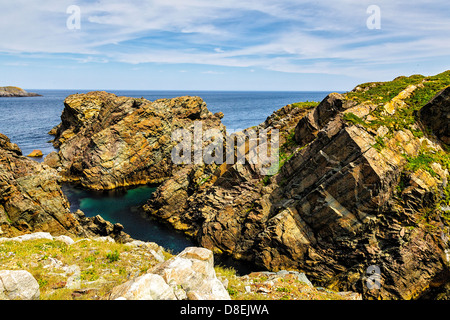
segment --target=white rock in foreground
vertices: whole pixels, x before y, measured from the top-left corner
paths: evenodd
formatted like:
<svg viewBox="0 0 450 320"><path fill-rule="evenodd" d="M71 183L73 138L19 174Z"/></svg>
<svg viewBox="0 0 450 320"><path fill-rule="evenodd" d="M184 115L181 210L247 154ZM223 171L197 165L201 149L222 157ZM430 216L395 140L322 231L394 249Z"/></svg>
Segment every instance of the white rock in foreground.
<svg viewBox="0 0 450 320"><path fill-rule="evenodd" d="M114 288L111 293L109 298L120 300L151 300L155 299L162 300L176 299L205 300L230 300L230 296L220 280L216 276L214 268L213 251L203 248L189 247L178 255L158 265L148 273Z"/></svg>
<svg viewBox="0 0 450 320"><path fill-rule="evenodd" d="M109 299L120 300L176 300L173 290L163 279L160 275L153 274L148 273L127 282L114 288Z"/></svg>
<svg viewBox="0 0 450 320"><path fill-rule="evenodd" d="M39 285L35 278L27 271L23 270L0 270L0 300L35 300L39 299L40 293L39 289Z"/></svg>
<svg viewBox="0 0 450 320"><path fill-rule="evenodd" d="M19 236L11 238L0 238L0 244L1 242L12 241L16 241L20 242L25 241L43 239L52 240L54 239L52 235L50 233L46 232L35 232L37 233L26 234Z"/></svg>

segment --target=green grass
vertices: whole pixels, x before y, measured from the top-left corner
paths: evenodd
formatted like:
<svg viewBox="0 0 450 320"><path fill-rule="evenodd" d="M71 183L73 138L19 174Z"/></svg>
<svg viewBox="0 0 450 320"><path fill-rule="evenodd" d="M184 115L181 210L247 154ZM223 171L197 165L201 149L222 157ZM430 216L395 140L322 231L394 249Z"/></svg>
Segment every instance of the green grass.
<svg viewBox="0 0 450 320"><path fill-rule="evenodd" d="M418 111L443 89L450 85L450 70L434 76L426 77L419 75L415 75L408 77L398 77L392 81L386 82L367 83L359 86L362 90L347 93L345 98L362 103L364 102L378 105L370 114L376 120L367 121L351 113L345 113L344 118L347 122L375 130L382 126L387 127L390 134L396 131L407 129L411 131L413 135L420 138L430 132L424 132L416 125L418 121ZM416 85L417 87L410 96L404 100L406 107L400 108L392 115L385 115L383 106L402 91L410 85Z"/></svg>
<svg viewBox="0 0 450 320"><path fill-rule="evenodd" d="M362 90L354 92L348 92L346 95L348 99L353 100L359 103L365 102L369 101L376 104L380 103L384 104L391 100L407 87L410 85L416 85L420 83L425 77L421 75L414 75L409 77L399 77L391 81L385 82L372 82L359 85Z"/></svg>
<svg viewBox="0 0 450 320"><path fill-rule="evenodd" d="M375 137L376 143L371 147L373 147L378 151L380 152L382 149L386 147L386 145L383 138L379 136L377 136Z"/></svg>
<svg viewBox="0 0 450 320"><path fill-rule="evenodd" d="M76 265L80 268L81 281L95 281L101 278L106 282L100 286L97 292L99 296L103 296L113 287L127 281L129 274L144 273L159 262L154 259L143 255L147 249L133 249L124 244L92 241L80 241L68 246L62 241L41 239L21 242L10 241L0 243L0 263L2 268L10 270L27 270L33 275L40 285L40 300L72 300L73 289L64 288L67 277L59 267L53 270L47 266L52 263L50 258L57 259L64 266ZM80 299L91 299L89 295L80 297ZM170 255L164 252L167 259Z"/></svg>
<svg viewBox="0 0 450 320"><path fill-rule="evenodd" d="M307 102L302 102L292 103L291 105L297 108L307 109L311 109L315 107L319 104L319 102L311 101L305 101Z"/></svg>
<svg viewBox="0 0 450 320"><path fill-rule="evenodd" d="M423 88L416 89L409 99L408 98L406 102L411 106L415 106L419 109L423 107L427 103L438 93L446 87L450 85L450 70L437 75L425 78L423 84Z"/></svg>
<svg viewBox="0 0 450 320"><path fill-rule="evenodd" d="M106 255L106 257L110 263L118 261L120 258L120 253L116 250L113 251L115 252L108 252Z"/></svg>
<svg viewBox="0 0 450 320"><path fill-rule="evenodd" d="M443 170L450 170L450 154L445 151L433 152L427 151L422 149L419 155L415 157L405 156L407 163L405 169L412 172L415 172L420 169L425 171L429 173L432 177L438 177L438 174L431 168L432 163L436 163L440 164ZM450 206L450 183L446 182L448 183L442 188L440 196L436 205L439 207L444 206ZM450 218L450 215L447 213L446 217Z"/></svg>
<svg viewBox="0 0 450 320"><path fill-rule="evenodd" d="M433 153L422 150L418 156L412 157L405 155L406 161L407 159L406 169L414 172L421 169L430 173L433 177L437 177L437 173L432 169L431 164L435 162L441 165L444 171L446 169L450 170L450 154L444 151L436 152Z"/></svg>

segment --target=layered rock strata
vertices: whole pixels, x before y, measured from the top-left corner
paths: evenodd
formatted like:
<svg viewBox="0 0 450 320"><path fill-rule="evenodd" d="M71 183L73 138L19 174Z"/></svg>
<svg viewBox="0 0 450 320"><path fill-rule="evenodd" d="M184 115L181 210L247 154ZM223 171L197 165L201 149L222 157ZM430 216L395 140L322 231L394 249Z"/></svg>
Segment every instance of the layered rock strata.
<svg viewBox="0 0 450 320"><path fill-rule="evenodd" d="M159 183L171 176L174 169L179 170L171 161L171 151L175 144L171 138L173 132L177 129L194 127L195 121L201 121L204 130L214 128L222 131L226 130L220 120L220 116L213 115L206 107L205 103L199 97L181 97L173 99L163 99L152 102L144 99L121 97L105 92L91 92L86 94L77 94L67 97L64 103L65 107L61 117L62 122L52 131L55 135L54 146L60 150L46 158L46 163L53 167L60 168L62 178L69 181L77 181L87 188L96 189L112 189L118 187L151 183Z"/></svg>
<svg viewBox="0 0 450 320"><path fill-rule="evenodd" d="M449 83L445 73L434 77L400 77L389 83L365 84L346 94L331 93L317 106L294 104L280 109L254 130L280 131L280 162L278 170L271 176L264 175L248 160L255 147L247 144L234 148L236 158L243 154L247 161L221 164L188 164L174 165L169 154L174 146L171 136L178 127L193 130L194 121L202 121L204 130L214 128L224 133L219 114L210 114L201 98L187 97L151 102L144 99L125 98L101 92L70 96L66 100L61 124L54 130L56 137L54 143L60 150L47 158L45 162L59 170L64 180L78 181L88 188L105 189L135 184L162 182L143 209L195 238L200 245L219 253L227 253L237 259L249 260L269 270L294 269L302 271L315 283L329 288L362 293L364 298L405 299L419 298L446 287L450 280L449 216L447 210L450 199L447 181L450 161L446 147L448 98L446 88L422 108L415 101L422 101L436 82Z"/></svg>
<svg viewBox="0 0 450 320"><path fill-rule="evenodd" d="M448 146L450 146L450 107L449 109L450 101L450 86L444 89L439 93L427 104L421 109L420 114L420 118L423 123L444 143Z"/></svg>
<svg viewBox="0 0 450 320"><path fill-rule="evenodd" d="M68 201L61 189L57 171L45 165L24 157L20 149L17 145L10 142L9 138L4 135L0 134L0 235L5 236L14 236L30 232L43 231L58 235L65 234L79 236L87 236L99 233L104 236L108 235L126 240L128 236L122 231L123 227L119 224L115 225L105 221L101 217L87 218L80 210L75 214L70 212L70 206Z"/></svg>
<svg viewBox="0 0 450 320"><path fill-rule="evenodd" d="M294 132L296 146L277 174L269 178L257 175L250 164L221 166L203 186L191 195L185 191L189 188L188 171L169 179L157 190L144 208L148 212L161 218L196 238L201 245L212 250L229 254L236 258L251 261L270 270L278 270L284 268L302 270L317 283L335 289L362 292L365 298L404 299L418 298L433 287L442 287L449 282L449 227L445 213L437 207L448 179L448 169L443 161L429 163L435 170L408 170L409 166L420 160L424 146L433 153L446 155L441 146L424 136L419 136L408 128L391 129L381 126L375 131L368 123L374 119L378 105L362 104L334 92L293 125L284 128L285 132ZM293 114L278 112L271 119L289 120ZM272 125L270 117L261 127L267 129ZM179 195L177 201L171 200L174 194ZM411 88L403 99L413 94Z"/></svg>

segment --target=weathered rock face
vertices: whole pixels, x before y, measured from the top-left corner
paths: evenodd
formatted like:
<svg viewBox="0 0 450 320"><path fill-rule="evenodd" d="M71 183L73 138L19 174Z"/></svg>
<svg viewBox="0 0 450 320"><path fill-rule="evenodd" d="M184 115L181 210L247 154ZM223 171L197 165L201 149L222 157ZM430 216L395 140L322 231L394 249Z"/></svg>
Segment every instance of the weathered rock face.
<svg viewBox="0 0 450 320"><path fill-rule="evenodd" d="M178 255L158 265L149 272L112 289L108 299L114 300L116 299L137 300L229 300L230 296L221 282L217 279L214 268L213 254L210 250L203 248L189 247Z"/></svg>
<svg viewBox="0 0 450 320"><path fill-rule="evenodd" d="M87 218L80 212L74 215L70 211L70 206L59 185L59 178L56 170L27 158L21 155L21 150L4 135L0 134L0 228L2 235L11 236L38 231L50 232L55 235L62 234L91 236L102 230L102 235L109 235L124 239L128 237L121 231L123 227L110 225L102 219L94 218Z"/></svg>
<svg viewBox="0 0 450 320"><path fill-rule="evenodd" d="M450 145L450 87L447 87L438 94L427 104L420 110L420 116L421 120L426 126L430 128L435 135L443 142L448 145Z"/></svg>
<svg viewBox="0 0 450 320"><path fill-rule="evenodd" d="M0 219L3 232L9 233L20 232L28 232L38 230L45 231L49 231L60 234L72 229L76 231L78 223L69 213L69 205L61 190L57 181L58 180L56 171L46 166L35 162L20 155L22 151L15 145L10 143L9 138L0 134Z"/></svg>
<svg viewBox="0 0 450 320"><path fill-rule="evenodd" d="M258 169L246 162L245 164L223 164L219 166L209 165L204 167L194 166L188 166L178 171L170 178L160 185L144 208L148 213L156 216L170 223L176 228L183 231L192 236L197 237L202 245L215 250L232 253L239 258L241 253L245 253L252 245L253 239L260 227L258 219L254 217L247 220L247 216L251 216L251 209L261 201L265 211L271 205L266 201L267 197L261 198L262 190L265 186L260 182L263 177ZM272 128L277 129L281 132L292 132L299 120L307 113L307 109L299 108L289 104L277 111L255 130ZM280 144L284 143L287 135L281 135ZM235 246L243 247L239 250L235 250Z"/></svg>
<svg viewBox="0 0 450 320"><path fill-rule="evenodd" d="M200 98L187 97L151 102L144 99L125 98L99 91L66 98L61 124L54 131L56 136L54 144L61 149L46 158L46 163L58 169L64 179L76 181L89 188L106 189L136 184L162 182L143 210L162 219L195 238L199 244L214 251L227 253L238 259L248 260L268 269L299 269L316 283L333 289L360 292L366 298L390 298L409 299L424 296L436 289L445 288L450 281L449 262L449 215L437 205L448 192L448 153L419 130L408 104L416 92L428 88L420 76L399 80L391 86L396 92L387 99L376 95L377 83L344 95L332 93L312 110L290 105L277 111L256 129L280 130L282 159L279 170L274 176L263 176L253 164L173 164L171 160L172 143L171 135L178 128L192 129L195 121L202 121L203 130L214 128L224 132L220 114L212 115ZM421 122L445 143L448 131L446 89L419 112ZM100 218L87 220L80 214L77 221L97 233L120 231L120 226L112 226ZM162 274L157 272L129 285L134 289L142 282L150 287L161 282ZM362 103L354 94L367 92L371 99ZM245 158L253 151L249 145L243 145ZM165 299L173 298L168 289ZM119 297L128 290L122 287ZM143 294L152 296L153 289ZM136 290L129 297L140 295ZM235 149L236 155L243 150Z"/></svg>
<svg viewBox="0 0 450 320"><path fill-rule="evenodd" d="M56 129L55 146L59 148L59 152L48 157L47 164L60 168L63 179L79 181L83 186L94 189L111 189L116 187L151 183L159 183L171 175L174 168L171 159L171 152L174 145L170 136L175 129L192 127L195 120L202 121L203 128L216 128L222 131L226 128L220 123L220 117L214 115L206 108L206 104L199 97L183 97L172 99L163 99L153 102L143 99L120 97L104 92L91 92L86 94L78 94L70 96L66 99L61 123Z"/></svg>
<svg viewBox="0 0 450 320"><path fill-rule="evenodd" d="M294 132L296 144L294 151L278 173L269 179L257 175L250 164L221 165L204 185L189 194L189 171L168 180L157 190L144 208L147 212L162 218L195 237L200 244L217 252L225 252L239 259L251 261L272 270L287 268L301 270L317 283L335 289L362 292L364 297L409 299L419 297L431 287L442 286L449 281L448 239L449 227L445 222L442 211L434 209L439 194L436 190L445 187L449 171L437 163L433 163L435 176L423 170L406 171L407 159L418 157L424 145L436 152L445 152L426 137L417 137L407 128L391 131L382 127L377 131L345 120L345 113L358 114L362 123L378 105L359 104L343 95L331 94L312 111L294 114L287 108L266 121L261 127L282 128L283 132ZM374 290L368 283L375 279L382 284ZM404 102L400 107L391 110L390 117L399 109L407 106ZM416 87L408 87L408 98ZM366 272L380 270L375 276Z"/></svg>

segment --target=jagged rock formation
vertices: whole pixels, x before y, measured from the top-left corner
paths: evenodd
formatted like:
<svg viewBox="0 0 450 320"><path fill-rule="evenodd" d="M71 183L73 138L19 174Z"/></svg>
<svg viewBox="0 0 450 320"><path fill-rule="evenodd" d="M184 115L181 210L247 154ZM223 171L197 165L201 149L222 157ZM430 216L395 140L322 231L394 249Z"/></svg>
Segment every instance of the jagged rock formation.
<svg viewBox="0 0 450 320"><path fill-rule="evenodd" d="M188 97L150 102L144 99L125 98L101 92L70 96L66 100L61 124L55 129L55 145L61 149L47 158L46 163L58 169L65 180L78 181L88 188L105 189L135 184L162 182L144 208L146 212L166 221L195 238L201 246L240 259L251 261L270 270L299 269L316 283L333 289L360 292L365 298L398 299L420 298L443 290L450 281L449 217L450 193L448 179L450 160L446 147L448 136L448 89L438 92L450 84L450 71L433 77L414 76L397 78L392 82L362 84L346 94L332 93L312 110L311 105L293 104L278 110L256 129L271 132L276 128L281 131L280 168L273 176L263 176L255 165L247 163L174 165L170 158L172 132L177 128L191 129L195 120L203 121L203 129L216 128L224 133L219 114L213 116L200 98ZM253 150L249 144L235 148L236 158L242 151L247 159Z"/></svg>
<svg viewBox="0 0 450 320"><path fill-rule="evenodd" d="M45 165L36 162L23 156L21 150L17 145L10 142L9 138L0 133L0 234L6 236L14 236L26 233L41 231L50 232L54 234L85 235L93 235L100 232L103 236L110 235L117 238L127 239L127 235L123 233L121 225L113 225L100 217L88 218L80 211L73 215L70 211L70 206L60 187L57 171Z"/></svg>
<svg viewBox="0 0 450 320"><path fill-rule="evenodd" d="M12 86L7 86L5 87L0 87L0 97L28 97L41 96L40 94L28 92L20 88Z"/></svg>
<svg viewBox="0 0 450 320"><path fill-rule="evenodd" d="M414 103L435 79L414 76L410 78L399 78L388 84L378 83L364 85L345 95L331 94L293 125L289 123L292 109L287 108L271 116L260 128L275 128L274 119L287 124L282 131L295 135L295 142L285 141L280 150L291 153L277 174L270 178L259 176L251 165L223 165L195 192L186 192L196 180L185 178L190 172L180 173L162 184L144 208L148 212L163 219L196 238L201 245L217 252L225 252L237 258L252 261L268 269L295 268L303 271L317 283L335 289L361 292L365 297L411 299L425 294L432 287L444 287L449 281L449 215L438 206L448 192L449 156L441 146L424 136L412 112L422 107ZM392 98L376 96L384 86L394 86L386 90ZM367 283L375 279L381 283L379 289L372 289ZM374 276L366 273L375 269L370 266L377 266L381 273ZM445 91L433 101L441 101ZM442 110L448 110L448 104L443 104Z"/></svg>
<svg viewBox="0 0 450 320"><path fill-rule="evenodd" d="M23 270L0 270L0 300L38 300L40 295L39 289L39 285L35 278L27 271Z"/></svg>
<svg viewBox="0 0 450 320"><path fill-rule="evenodd" d="M54 144L60 152L51 154L45 162L51 166L60 168L63 179L71 181L79 181L83 186L94 189L110 189L118 187L150 183L159 183L171 175L174 168L180 169L171 162L171 152L174 144L171 139L172 132L178 128L189 128L196 121L202 121L203 129L214 128L222 131L226 128L221 123L219 115L215 116L206 108L206 104L199 97L183 97L172 99L163 99L152 102L144 99L127 98L104 92L92 92L85 94L74 94L65 99L65 107L61 117L62 123L51 132L56 134Z"/></svg>

